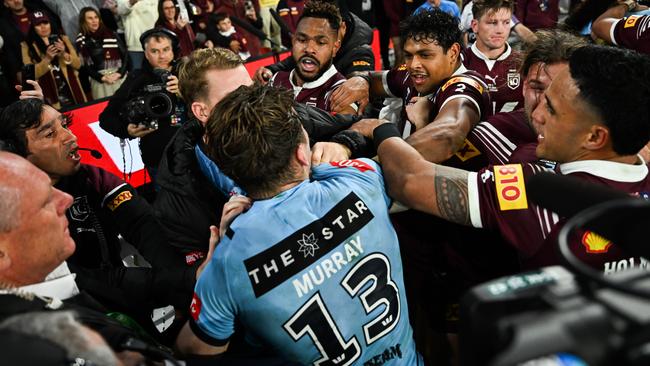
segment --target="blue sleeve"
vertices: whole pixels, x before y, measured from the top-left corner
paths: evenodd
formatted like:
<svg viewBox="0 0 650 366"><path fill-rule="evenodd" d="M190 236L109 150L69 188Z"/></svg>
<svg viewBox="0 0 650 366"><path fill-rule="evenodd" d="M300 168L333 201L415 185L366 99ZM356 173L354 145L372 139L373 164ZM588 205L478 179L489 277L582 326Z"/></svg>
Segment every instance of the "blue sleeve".
<svg viewBox="0 0 650 366"><path fill-rule="evenodd" d="M224 174L214 162L205 155L198 145L195 148L195 152L200 169L206 178L225 195L228 196L235 194L246 195L245 191L239 187L237 185L234 181Z"/></svg>
<svg viewBox="0 0 650 366"><path fill-rule="evenodd" d="M321 164L312 168L312 178L317 181L340 178L343 184L351 185L354 181L356 187L360 188L371 194L380 193L388 207L392 201L386 192L381 166L371 159L362 158L360 159L346 160Z"/></svg>
<svg viewBox="0 0 650 366"><path fill-rule="evenodd" d="M224 259L228 256L224 254L224 245L218 245L213 258L207 266L196 283L194 299L192 303L191 314L194 321L192 327L195 334L205 342L216 346L224 345L233 333L236 314L236 307L235 302L231 295L228 285L227 265Z"/></svg>

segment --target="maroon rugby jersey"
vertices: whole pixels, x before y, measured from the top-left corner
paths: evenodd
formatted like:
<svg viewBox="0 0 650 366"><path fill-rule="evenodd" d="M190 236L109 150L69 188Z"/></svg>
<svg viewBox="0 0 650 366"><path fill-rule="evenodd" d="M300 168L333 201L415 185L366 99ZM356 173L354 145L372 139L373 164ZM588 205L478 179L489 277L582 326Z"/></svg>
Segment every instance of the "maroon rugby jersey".
<svg viewBox="0 0 650 366"><path fill-rule="evenodd" d="M294 91L294 98L297 102L316 107L329 112L331 109L330 101L331 93L342 84L346 80L344 76L338 72L335 66L331 65L329 69L315 81L309 82L305 82L302 87L298 86L293 83L294 69L290 72L282 71L276 73L270 81L270 85L283 87Z"/></svg>
<svg viewBox="0 0 650 366"><path fill-rule="evenodd" d="M538 165L528 163L486 167L477 173L470 173L468 183L470 215L473 226L498 230L510 245L516 248L524 268L536 268L547 265L558 264L556 249L557 234L565 222L557 214L529 202L526 195L526 178L543 171L551 171ZM570 175L598 184L604 185L633 194L647 197L650 190L650 178L648 174L648 167L644 164L633 165L601 160L589 160L560 164L558 174ZM584 262L602 271L607 274L633 266L648 265L645 259L627 256L614 244L590 232L584 232L569 243L573 253Z"/></svg>
<svg viewBox="0 0 650 366"><path fill-rule="evenodd" d="M644 54L650 54L650 15L631 15L631 16L621 19L614 23L610 31L610 37L613 43L620 46L631 49Z"/></svg>
<svg viewBox="0 0 650 366"><path fill-rule="evenodd" d="M491 114L490 101L490 97L485 83L480 75L472 71L468 71L462 64L450 77L442 81L441 86L432 94L428 95L429 100L433 103L430 120L433 121L441 109L448 101L458 98L467 98L474 104L482 120L486 119ZM412 98L419 95L413 85L407 68L403 65L395 69L392 69L383 74L383 81L384 91L391 97L401 98L403 102L402 111L402 117L398 126L404 137L405 138L415 131L415 126L407 121L405 107Z"/></svg>
<svg viewBox="0 0 650 366"><path fill-rule="evenodd" d="M519 109L513 112L503 113L498 113L479 123L475 128L471 130L461 148L449 159L442 164L472 171L477 171L489 165L498 165L516 162L533 162L537 160L535 153L536 135L526 120L524 109ZM520 145L534 144L532 149L520 150Z"/></svg>
<svg viewBox="0 0 650 366"><path fill-rule="evenodd" d="M559 14L559 0L517 0L515 4L515 16L525 25L533 31L540 29L551 29L557 26Z"/></svg>
<svg viewBox="0 0 650 366"><path fill-rule="evenodd" d="M475 43L470 47L465 49L462 54L464 66L469 70L473 70L483 76L489 90L492 103L492 113L505 112L509 112L517 109L523 107L523 95L522 91L523 83L519 70L521 63L519 56L506 42L506 51L495 60L491 60L480 51Z"/></svg>

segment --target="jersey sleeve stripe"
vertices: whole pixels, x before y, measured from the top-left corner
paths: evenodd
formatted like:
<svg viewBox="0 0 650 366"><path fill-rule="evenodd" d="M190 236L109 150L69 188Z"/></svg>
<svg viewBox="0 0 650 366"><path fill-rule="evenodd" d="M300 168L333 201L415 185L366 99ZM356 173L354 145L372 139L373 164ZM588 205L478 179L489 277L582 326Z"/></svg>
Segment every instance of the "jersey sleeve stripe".
<svg viewBox="0 0 650 366"><path fill-rule="evenodd" d="M468 193L469 211L471 223L473 227L479 228L483 228L480 209L479 191L477 182L478 178L478 174L475 172L470 172L468 175Z"/></svg>
<svg viewBox="0 0 650 366"><path fill-rule="evenodd" d="M609 33L611 41L614 45L618 45L618 44L615 38L615 31L616 27L620 22L623 19L620 19L612 23Z"/></svg>
<svg viewBox="0 0 650 366"><path fill-rule="evenodd" d="M113 189L107 194L106 194L102 200L101 206L104 207L106 202L108 198L118 191L123 187L127 185L127 183L122 183Z"/></svg>
<svg viewBox="0 0 650 366"><path fill-rule="evenodd" d="M189 324L190 328L195 335L202 341L212 346L219 347L226 345L229 341L229 339L222 340L216 339L212 337L202 330L198 324L190 317Z"/></svg>
<svg viewBox="0 0 650 366"><path fill-rule="evenodd" d="M390 97L397 98L391 91L389 87L387 78L388 76L388 72L383 72L382 75L382 85L386 94Z"/></svg>
<svg viewBox="0 0 650 366"><path fill-rule="evenodd" d="M476 108L480 116L482 113L482 111L478 102L469 96L468 95L456 94L458 95L453 95L445 100L440 107L440 110L442 110L446 104L452 100L460 98L464 98L472 102Z"/></svg>
<svg viewBox="0 0 650 366"><path fill-rule="evenodd" d="M498 158L501 163L504 164L508 162L511 152L502 150L497 147L492 140L489 139L489 135L484 130L477 126L471 133L483 142L485 148L487 148L494 156Z"/></svg>
<svg viewBox="0 0 650 366"><path fill-rule="evenodd" d="M507 151L506 147L501 144L501 142L506 145L511 150L509 151L513 151L515 150L517 146L513 143L491 124L488 122L480 124L489 130L491 134L495 138L495 142L499 142L497 141L500 140L499 145L505 150L503 151Z"/></svg>

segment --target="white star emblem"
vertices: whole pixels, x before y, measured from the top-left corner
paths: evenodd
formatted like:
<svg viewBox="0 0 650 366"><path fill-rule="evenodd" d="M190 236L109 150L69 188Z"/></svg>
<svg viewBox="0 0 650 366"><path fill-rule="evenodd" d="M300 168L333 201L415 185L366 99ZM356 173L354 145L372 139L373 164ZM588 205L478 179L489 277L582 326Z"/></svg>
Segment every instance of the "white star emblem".
<svg viewBox="0 0 650 366"><path fill-rule="evenodd" d="M315 254L315 250L319 249L319 246L317 244L317 240L314 233L308 235L302 234L302 239L297 241L300 246L299 252L303 253L305 259L309 255L313 257Z"/></svg>

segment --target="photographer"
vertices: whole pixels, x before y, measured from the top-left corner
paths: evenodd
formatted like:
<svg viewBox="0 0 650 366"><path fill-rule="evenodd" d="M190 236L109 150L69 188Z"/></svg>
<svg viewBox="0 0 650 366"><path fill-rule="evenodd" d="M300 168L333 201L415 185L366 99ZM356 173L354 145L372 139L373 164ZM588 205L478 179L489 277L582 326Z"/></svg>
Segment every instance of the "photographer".
<svg viewBox="0 0 650 366"><path fill-rule="evenodd" d="M165 147L185 119L185 104L177 97L178 89L178 78L172 74L174 62L178 47L178 40L175 34L167 29L156 28L144 32L140 38L142 45L145 50L145 58L147 62L143 62L143 67L128 74L127 78L111 99L106 108L100 116L100 126L108 132L120 138L140 138L140 148L143 161L154 182L158 165Z"/></svg>

